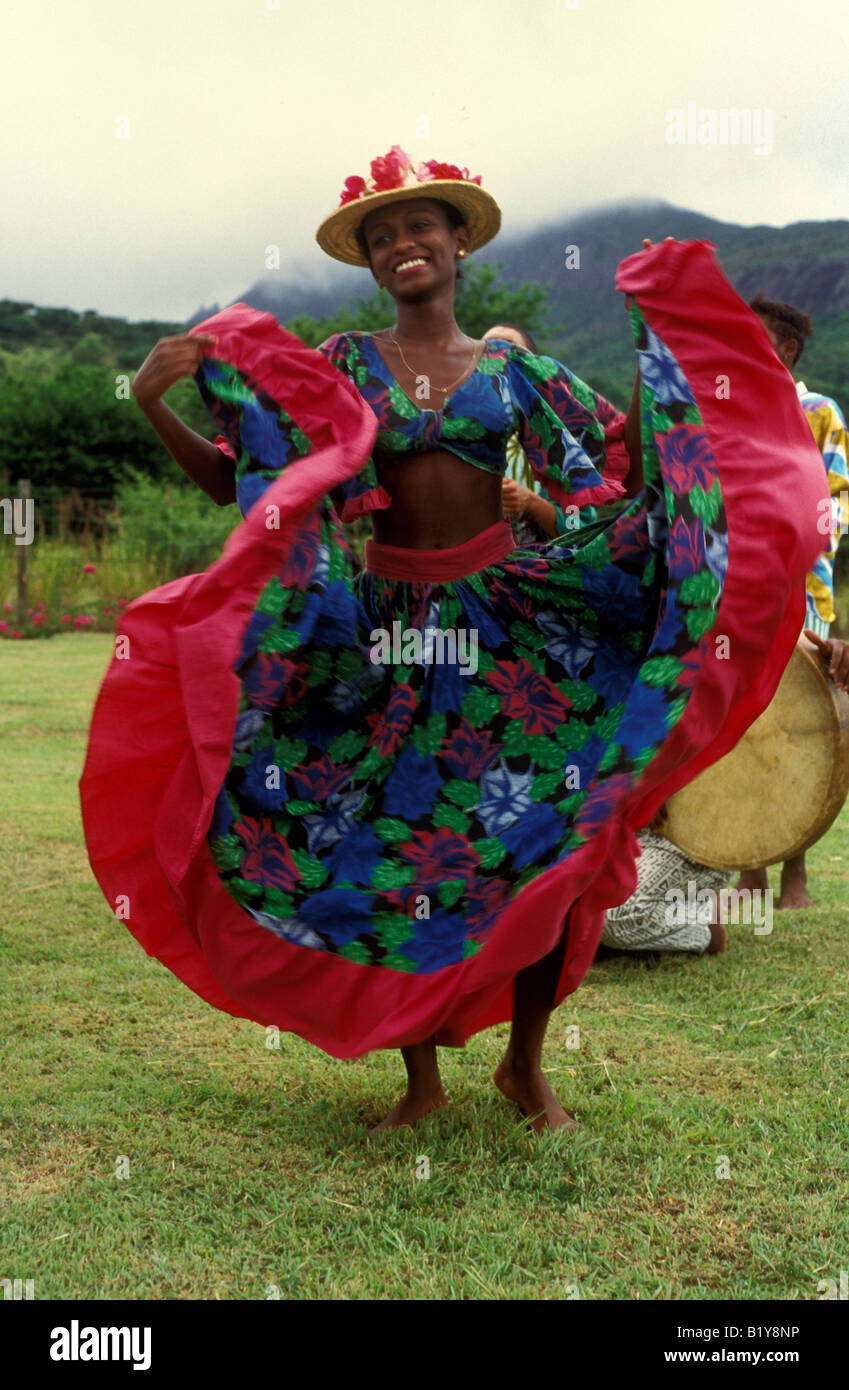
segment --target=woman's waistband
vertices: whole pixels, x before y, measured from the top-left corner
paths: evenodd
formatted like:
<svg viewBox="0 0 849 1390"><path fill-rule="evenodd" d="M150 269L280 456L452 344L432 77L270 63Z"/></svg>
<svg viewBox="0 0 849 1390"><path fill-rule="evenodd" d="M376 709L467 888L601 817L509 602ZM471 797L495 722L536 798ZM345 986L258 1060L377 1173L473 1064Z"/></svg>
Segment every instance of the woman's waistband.
<svg viewBox="0 0 849 1390"><path fill-rule="evenodd" d="M505 521L500 521L456 547L436 550L423 550L385 545L369 540L365 548L365 567L367 573L388 579L423 583L449 581L463 578L503 559L515 549L516 545L510 525Z"/></svg>

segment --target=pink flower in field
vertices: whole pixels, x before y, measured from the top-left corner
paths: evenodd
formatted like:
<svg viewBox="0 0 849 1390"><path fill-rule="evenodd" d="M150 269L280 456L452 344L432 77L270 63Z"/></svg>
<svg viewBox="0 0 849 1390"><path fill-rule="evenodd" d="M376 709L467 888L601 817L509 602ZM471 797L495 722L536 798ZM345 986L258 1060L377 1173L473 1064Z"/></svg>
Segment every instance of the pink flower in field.
<svg viewBox="0 0 849 1390"><path fill-rule="evenodd" d="M9 635L12 639L17 638L19 639L23 637L22 633L16 630L12 630Z"/></svg>
<svg viewBox="0 0 849 1390"><path fill-rule="evenodd" d="M128 600L122 598L116 599L116 604L119 608L125 606L128 602Z"/></svg>
<svg viewBox="0 0 849 1390"><path fill-rule="evenodd" d="M106 617L110 617L114 616L114 609L101 609L101 615Z"/></svg>
<svg viewBox="0 0 849 1390"><path fill-rule="evenodd" d="M65 615L60 618L60 622L63 624L70 623L72 620L70 615Z"/></svg>
<svg viewBox="0 0 849 1390"><path fill-rule="evenodd" d="M9 632L8 624L0 620L0 632Z"/></svg>
<svg viewBox="0 0 849 1390"><path fill-rule="evenodd" d="M83 565L83 571L86 573L96 573L96 566L91 563L87 563Z"/></svg>
<svg viewBox="0 0 849 1390"><path fill-rule="evenodd" d="M7 612L11 612L11 603L4 603L3 607L3 611Z"/></svg>
<svg viewBox="0 0 849 1390"><path fill-rule="evenodd" d="M75 629L87 627L93 624L94 620L88 616L82 615L77 615L74 619L73 625Z"/></svg>

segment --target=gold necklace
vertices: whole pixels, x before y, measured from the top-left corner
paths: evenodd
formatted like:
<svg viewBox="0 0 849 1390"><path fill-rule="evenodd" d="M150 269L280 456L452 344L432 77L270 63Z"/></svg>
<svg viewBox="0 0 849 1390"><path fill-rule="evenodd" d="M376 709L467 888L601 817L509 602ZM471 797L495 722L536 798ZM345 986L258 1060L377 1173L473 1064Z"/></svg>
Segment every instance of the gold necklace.
<svg viewBox="0 0 849 1390"><path fill-rule="evenodd" d="M444 388L433 386L433 389L440 391L444 396L450 392L466 377L468 365L474 360L474 356L477 349L477 344L473 342L472 354L467 366L457 379L448 386ZM395 337L390 331L389 338L398 349L402 360L405 366L412 376L418 381L421 374L417 373L410 365L405 356L402 347ZM432 385L428 378L428 386Z"/></svg>

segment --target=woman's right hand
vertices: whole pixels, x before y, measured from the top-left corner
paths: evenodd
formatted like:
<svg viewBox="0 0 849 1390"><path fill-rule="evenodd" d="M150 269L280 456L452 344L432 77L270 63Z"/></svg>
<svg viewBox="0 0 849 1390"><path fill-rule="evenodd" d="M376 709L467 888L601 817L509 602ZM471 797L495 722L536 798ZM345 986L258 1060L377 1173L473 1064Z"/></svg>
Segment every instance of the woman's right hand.
<svg viewBox="0 0 849 1390"><path fill-rule="evenodd" d="M136 402L143 409L157 401L180 377L192 375L196 372L205 354L218 340L214 335L191 335L187 334L163 338L159 340L144 361L133 379L132 388Z"/></svg>

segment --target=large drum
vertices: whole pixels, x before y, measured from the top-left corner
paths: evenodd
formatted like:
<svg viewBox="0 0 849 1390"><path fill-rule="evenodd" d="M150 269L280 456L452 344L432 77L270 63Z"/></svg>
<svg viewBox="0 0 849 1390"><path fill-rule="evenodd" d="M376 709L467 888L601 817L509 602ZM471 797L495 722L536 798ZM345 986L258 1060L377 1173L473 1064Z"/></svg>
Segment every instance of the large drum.
<svg viewBox="0 0 849 1390"><path fill-rule="evenodd" d="M715 868L748 869L763 867L797 855L816 842L834 821L849 792L849 696L830 682L825 664L807 643L795 649L771 703L731 751L671 797L666 803L667 817L660 831L696 862Z"/></svg>

